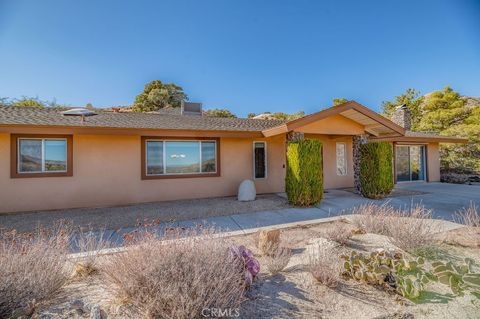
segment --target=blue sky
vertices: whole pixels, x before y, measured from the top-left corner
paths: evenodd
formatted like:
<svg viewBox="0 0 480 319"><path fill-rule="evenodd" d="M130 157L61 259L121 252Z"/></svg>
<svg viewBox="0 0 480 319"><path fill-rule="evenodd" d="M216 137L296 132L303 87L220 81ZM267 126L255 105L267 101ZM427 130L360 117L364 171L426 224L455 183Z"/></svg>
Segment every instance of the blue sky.
<svg viewBox="0 0 480 319"><path fill-rule="evenodd" d="M157 79L182 85L192 101L203 102L206 108L225 107L242 116L250 112L275 111L293 112L303 110L309 113L331 105L333 97L347 97L379 111L382 100L390 99L412 86L424 93L450 85L465 95L480 96L480 0L391 0L365 1L246 0L136 1L106 0L100 1L0 0L0 97L36 96L47 101L56 98L59 103L82 106L89 102L98 107L130 104L148 81Z"/></svg>

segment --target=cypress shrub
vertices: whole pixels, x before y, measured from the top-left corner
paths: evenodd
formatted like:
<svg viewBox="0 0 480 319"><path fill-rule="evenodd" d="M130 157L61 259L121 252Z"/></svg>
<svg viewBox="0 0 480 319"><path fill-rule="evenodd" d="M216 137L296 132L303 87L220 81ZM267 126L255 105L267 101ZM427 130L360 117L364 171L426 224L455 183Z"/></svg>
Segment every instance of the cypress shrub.
<svg viewBox="0 0 480 319"><path fill-rule="evenodd" d="M360 173L359 177L360 185L360 192L364 197L376 199L382 198L390 194L394 187L393 168L392 159L393 161L393 152L391 144L387 142L372 142L360 145Z"/></svg>
<svg viewBox="0 0 480 319"><path fill-rule="evenodd" d="M318 204L321 200L323 195L322 146L321 142L317 140L300 140L302 141L289 142L287 149L287 168L285 184L287 196L290 203L296 206L308 206Z"/></svg>

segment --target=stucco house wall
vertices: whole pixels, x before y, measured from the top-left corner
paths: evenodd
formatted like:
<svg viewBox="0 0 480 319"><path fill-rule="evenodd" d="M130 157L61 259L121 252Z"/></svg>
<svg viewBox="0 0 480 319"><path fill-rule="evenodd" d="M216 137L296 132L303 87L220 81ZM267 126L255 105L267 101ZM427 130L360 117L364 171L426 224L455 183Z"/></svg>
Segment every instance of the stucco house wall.
<svg viewBox="0 0 480 319"><path fill-rule="evenodd" d="M253 179L253 141L267 141L268 174L266 179L255 179L257 193L284 192L285 162L285 135L268 138L220 138L221 177L212 177L141 180L141 137L137 135L73 135L73 177L10 178L10 134L1 133L0 138L0 212L7 212L56 209L78 207L96 207L169 200L236 195L238 186L243 179Z"/></svg>

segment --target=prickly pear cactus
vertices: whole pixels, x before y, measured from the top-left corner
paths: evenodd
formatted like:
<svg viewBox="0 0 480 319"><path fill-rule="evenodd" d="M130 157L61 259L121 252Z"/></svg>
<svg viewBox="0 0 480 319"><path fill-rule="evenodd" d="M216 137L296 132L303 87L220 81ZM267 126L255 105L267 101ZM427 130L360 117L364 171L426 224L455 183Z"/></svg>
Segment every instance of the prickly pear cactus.
<svg viewBox="0 0 480 319"><path fill-rule="evenodd" d="M366 255L353 252L349 255L342 255L341 257L344 262L344 275L359 281L374 285L381 285L394 290L401 295L407 298L412 299L418 298L425 287L430 281L435 279L435 276L424 269L424 258L419 258L412 260L407 260L400 254L394 254L383 251L381 252L374 252L369 255Z"/></svg>
<svg viewBox="0 0 480 319"><path fill-rule="evenodd" d="M475 294L480 294L480 273L474 273L474 261L467 257L462 265L456 265L451 262L436 261L432 263L433 270L433 274L437 277L439 282L449 286L453 293L459 295L463 295L465 290L467 290Z"/></svg>

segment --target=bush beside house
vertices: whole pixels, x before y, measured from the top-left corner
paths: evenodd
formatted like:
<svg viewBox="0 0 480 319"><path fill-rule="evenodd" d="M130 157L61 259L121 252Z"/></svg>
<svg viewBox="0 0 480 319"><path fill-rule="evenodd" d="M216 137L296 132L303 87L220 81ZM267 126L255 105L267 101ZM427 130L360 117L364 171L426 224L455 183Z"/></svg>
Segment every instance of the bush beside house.
<svg viewBox="0 0 480 319"><path fill-rule="evenodd" d="M391 144L387 142L372 142L360 145L360 177L360 192L364 197L377 199L382 198L390 194L394 187L393 166L392 160L393 156L393 152Z"/></svg>
<svg viewBox="0 0 480 319"><path fill-rule="evenodd" d="M300 140L302 141L289 142L287 150L287 162L286 185L286 191L289 202L294 205L299 206L308 206L318 204L321 200L323 195L322 148L321 142L317 140Z"/></svg>

